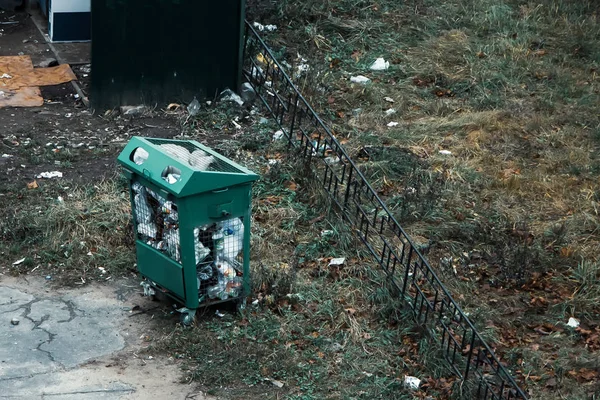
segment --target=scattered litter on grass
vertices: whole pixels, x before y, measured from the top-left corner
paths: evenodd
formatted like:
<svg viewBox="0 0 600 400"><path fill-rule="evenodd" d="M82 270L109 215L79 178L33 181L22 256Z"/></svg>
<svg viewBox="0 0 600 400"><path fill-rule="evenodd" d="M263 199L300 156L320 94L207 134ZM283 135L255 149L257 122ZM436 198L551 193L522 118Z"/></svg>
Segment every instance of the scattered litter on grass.
<svg viewBox="0 0 600 400"><path fill-rule="evenodd" d="M255 299L252 303L253 306L255 306L259 304L259 300L257 299Z"/></svg>
<svg viewBox="0 0 600 400"><path fill-rule="evenodd" d="M265 378L266 381L270 381L273 385L279 388L282 388L284 385L284 383L280 381L270 378Z"/></svg>
<svg viewBox="0 0 600 400"><path fill-rule="evenodd" d="M225 317L225 314L220 312L219 310L216 310L215 315L216 315L221 318Z"/></svg>
<svg viewBox="0 0 600 400"><path fill-rule="evenodd" d="M281 130L277 131L273 134L273 140L279 140L283 138L284 136L284 132Z"/></svg>
<svg viewBox="0 0 600 400"><path fill-rule="evenodd" d="M321 237L325 238L328 237L333 236L334 232L333 230L323 230L321 233Z"/></svg>
<svg viewBox="0 0 600 400"><path fill-rule="evenodd" d="M299 63L297 67L296 73L296 77L301 77L302 73L306 72L310 70L310 66L308 64L306 59L304 58L299 54L297 56L299 60Z"/></svg>
<svg viewBox="0 0 600 400"><path fill-rule="evenodd" d="M63 177L63 173L59 171L53 171L49 172L43 172L38 175L37 176L38 179L42 178L47 179L57 178L61 178Z"/></svg>
<svg viewBox="0 0 600 400"><path fill-rule="evenodd" d="M410 376L405 376L404 383L405 387L412 390L418 390L421 380L418 378Z"/></svg>
<svg viewBox="0 0 600 400"><path fill-rule="evenodd" d="M64 201L63 197L62 196L58 196L57 200L59 203L63 203Z"/></svg>
<svg viewBox="0 0 600 400"><path fill-rule="evenodd" d="M394 127L400 124L397 122L391 122L386 125L389 127Z"/></svg>
<svg viewBox="0 0 600 400"><path fill-rule="evenodd" d="M265 31L270 32L277 30L277 27L278 26L269 24L270 25L263 25L257 22L254 22L253 26L259 31L261 32Z"/></svg>
<svg viewBox="0 0 600 400"><path fill-rule="evenodd" d="M396 109L388 109L388 111L387 109L385 113L387 117L388 116L389 116L397 113Z"/></svg>
<svg viewBox="0 0 600 400"><path fill-rule="evenodd" d="M375 62L371 65L370 69L376 71L387 70L389 67L390 63L383 58L377 58Z"/></svg>
<svg viewBox="0 0 600 400"><path fill-rule="evenodd" d="M269 165L274 165L279 163L280 161L276 159L269 159L268 161Z"/></svg>
<svg viewBox="0 0 600 400"><path fill-rule="evenodd" d="M439 154L446 155L451 155L452 153L451 151L447 150L441 150L440 149Z"/></svg>
<svg viewBox="0 0 600 400"><path fill-rule="evenodd" d="M2 156L0 157L5 158L12 158L13 156L14 155L6 154L2 154Z"/></svg>
<svg viewBox="0 0 600 400"><path fill-rule="evenodd" d="M386 97L383 99L387 102L391 103L395 103L394 99L390 97Z"/></svg>
<svg viewBox="0 0 600 400"><path fill-rule="evenodd" d="M372 377L373 375L374 374L370 373L363 371L363 374L367 377Z"/></svg>
<svg viewBox="0 0 600 400"><path fill-rule="evenodd" d="M52 276L50 275L48 275L44 278L47 280L51 280L52 278Z"/></svg>
<svg viewBox="0 0 600 400"><path fill-rule="evenodd" d="M333 157L329 156L331 157L326 157L324 160L325 163L329 165L335 164L340 162L340 158L338 157Z"/></svg>
<svg viewBox="0 0 600 400"><path fill-rule="evenodd" d="M27 258L23 258L19 260L18 260L14 262L13 261L13 266L17 266L23 263L26 259Z"/></svg>
<svg viewBox="0 0 600 400"><path fill-rule="evenodd" d="M370 80L370 79L364 76L360 75L358 76L354 76L350 78L350 81L354 83L365 84L371 81Z"/></svg>
<svg viewBox="0 0 600 400"><path fill-rule="evenodd" d="M570 317L567 323L568 326L571 327L576 328L580 325L580 321L578 319L571 317Z"/></svg>
<svg viewBox="0 0 600 400"><path fill-rule="evenodd" d="M220 93L220 100L223 102L233 102L241 106L245 103L244 102L240 96L231 90L227 89Z"/></svg>
<svg viewBox="0 0 600 400"><path fill-rule="evenodd" d="M190 104L188 105L187 109L190 116L194 116L198 114L200 110L200 104L196 97L194 97L194 98ZM169 107L171 106L170 104Z"/></svg>
<svg viewBox="0 0 600 400"><path fill-rule="evenodd" d="M345 258L334 258L330 260L329 265L330 266L336 266L343 265L345 262Z"/></svg>
<svg viewBox="0 0 600 400"><path fill-rule="evenodd" d="M120 109L122 114L125 115L131 116L135 115L139 115L143 114L146 110L146 107L143 105L140 105L136 106L122 106Z"/></svg>
<svg viewBox="0 0 600 400"><path fill-rule="evenodd" d="M240 93L240 95L244 102L251 102L255 100L257 95L254 89L250 83L246 82L241 86Z"/></svg>

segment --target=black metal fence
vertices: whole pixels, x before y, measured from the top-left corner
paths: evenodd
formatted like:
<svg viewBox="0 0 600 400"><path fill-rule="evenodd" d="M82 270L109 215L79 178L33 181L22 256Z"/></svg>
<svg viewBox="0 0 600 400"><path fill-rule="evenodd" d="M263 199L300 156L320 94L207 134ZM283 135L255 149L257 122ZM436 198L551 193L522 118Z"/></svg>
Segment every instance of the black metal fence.
<svg viewBox="0 0 600 400"><path fill-rule="evenodd" d="M418 324L426 326L441 346L443 355L452 370L460 379L464 397L482 399L526 399L527 397L478 332L437 276L432 268L421 254L338 141L301 94L275 58L269 48L250 24L246 23L246 39L244 49L244 77L252 86L284 134L290 147L296 149L310 164L332 201L339 209L345 220L351 224L362 241L386 273L391 283L412 311Z"/></svg>

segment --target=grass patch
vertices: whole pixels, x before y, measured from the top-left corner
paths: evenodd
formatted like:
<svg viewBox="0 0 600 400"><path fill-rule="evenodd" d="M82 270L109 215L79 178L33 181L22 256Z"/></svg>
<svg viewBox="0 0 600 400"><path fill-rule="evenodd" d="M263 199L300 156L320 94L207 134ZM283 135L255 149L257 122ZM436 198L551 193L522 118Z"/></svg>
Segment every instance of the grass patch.
<svg viewBox="0 0 600 400"><path fill-rule="evenodd" d="M597 111L600 29L597 3L550 0L530 4L514 1L463 0L406 2L345 0L276 3L256 2L252 17L263 23L276 23L280 28L266 37L293 69L304 57L311 68L308 73L294 77L303 94L326 120L403 226L418 242L428 244L422 249L452 292L506 361L529 367L517 371L517 380L536 397L552 399L561 397L586 398L599 390L597 373L581 373L577 358L589 359L598 315L595 285L600 240L598 234L598 128L600 121ZM370 66L377 57L383 57L391 63L387 71L369 71ZM565 324L570 316L581 320L583 332L573 332ZM372 79L369 85L351 84L349 77L361 74ZM540 339L549 344L530 347Z"/></svg>
<svg viewBox="0 0 600 400"><path fill-rule="evenodd" d="M50 275L64 284L80 284L95 280L104 281L131 273L135 273L135 254L133 244L129 199L126 183L118 179L109 179L92 186L68 187L53 183L42 183L38 189L17 188L9 189L3 194L9 198L20 198L18 206L8 208L0 221L0 252L5 260L4 271L11 274L30 274ZM10 264L24 257L24 261L16 266Z"/></svg>

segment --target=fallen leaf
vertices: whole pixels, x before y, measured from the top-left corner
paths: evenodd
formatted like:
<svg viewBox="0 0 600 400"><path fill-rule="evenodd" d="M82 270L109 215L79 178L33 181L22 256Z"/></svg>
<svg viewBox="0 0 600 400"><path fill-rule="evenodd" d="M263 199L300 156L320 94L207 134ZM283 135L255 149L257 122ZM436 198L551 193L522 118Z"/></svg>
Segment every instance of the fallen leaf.
<svg viewBox="0 0 600 400"><path fill-rule="evenodd" d="M171 103L167 106L167 110L169 111L173 111L178 109L182 106L179 104L175 103Z"/></svg>
<svg viewBox="0 0 600 400"><path fill-rule="evenodd" d="M36 180L33 181L27 184L27 188L30 189L35 189L39 187L39 186Z"/></svg>
<svg viewBox="0 0 600 400"><path fill-rule="evenodd" d="M568 258L572 256L574 253L574 249L570 247L562 247L560 250L560 257L564 258Z"/></svg>
<svg viewBox="0 0 600 400"><path fill-rule="evenodd" d="M345 310L348 314L353 315L356 313L356 309L352 308L346 308Z"/></svg>
<svg viewBox="0 0 600 400"><path fill-rule="evenodd" d="M485 58L486 56L486 54L482 51L480 51L476 53L477 57L481 58Z"/></svg>
<svg viewBox="0 0 600 400"><path fill-rule="evenodd" d="M297 184L295 182L291 181L286 184L286 188L290 190L295 191L297 188Z"/></svg>
<svg viewBox="0 0 600 400"><path fill-rule="evenodd" d="M355 60L355 62L358 62L360 60L361 56L361 52L357 50L354 50L351 55L351 58Z"/></svg>

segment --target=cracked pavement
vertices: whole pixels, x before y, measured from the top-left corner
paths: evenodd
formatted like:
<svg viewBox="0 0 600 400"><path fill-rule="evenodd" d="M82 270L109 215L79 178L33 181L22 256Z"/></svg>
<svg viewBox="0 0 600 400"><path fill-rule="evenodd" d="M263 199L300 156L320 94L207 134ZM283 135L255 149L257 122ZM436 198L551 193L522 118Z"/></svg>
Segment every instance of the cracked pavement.
<svg viewBox="0 0 600 400"><path fill-rule="evenodd" d="M7 278L3 276L0 281L0 389L0 399L50 399L54 400L143 399L159 396L175 399L193 398L198 400L206 398L200 392L187 385L181 384L179 368L174 360L137 354L144 345L143 340L153 334L151 316L147 314L131 317L131 305L135 302L145 310L152 305L149 300L140 298L134 281L120 285L89 287L66 290L54 290L42 279ZM20 320L16 326L10 322L13 318Z"/></svg>

